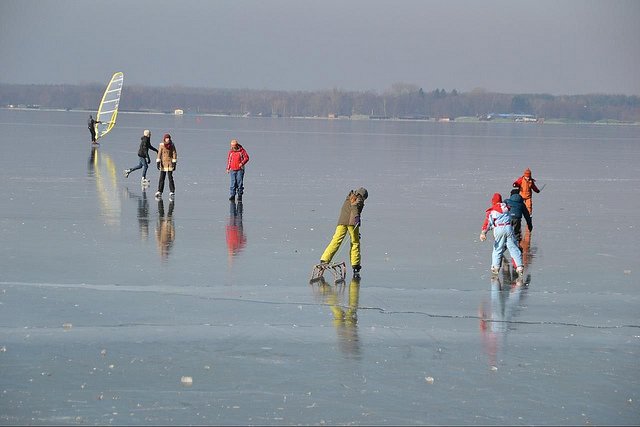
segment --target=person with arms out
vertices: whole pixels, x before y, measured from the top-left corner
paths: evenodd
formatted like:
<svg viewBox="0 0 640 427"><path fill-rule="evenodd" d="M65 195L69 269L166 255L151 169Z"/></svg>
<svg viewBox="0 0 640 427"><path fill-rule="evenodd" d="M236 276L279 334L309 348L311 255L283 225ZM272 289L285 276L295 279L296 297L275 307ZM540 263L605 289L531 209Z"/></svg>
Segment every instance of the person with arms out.
<svg viewBox="0 0 640 427"><path fill-rule="evenodd" d="M93 118L91 114L88 120L88 128L90 132L91 136L91 142L94 144L98 143L97 142L96 135L96 124L101 123L103 122L99 121L98 121Z"/></svg>
<svg viewBox="0 0 640 427"><path fill-rule="evenodd" d="M249 156L247 152L243 147L235 138L230 143L230 149L228 155L228 159L226 171L230 176L230 195L229 200L231 201L235 200L236 192L238 197L238 201L242 201L244 189L243 183L245 167L249 160Z"/></svg>
<svg viewBox="0 0 640 427"><path fill-rule="evenodd" d="M502 198L499 193L495 193L492 198L492 206L486 210L485 218L482 226L482 230L479 237L482 242L486 240L486 235L489 229L493 229L494 237L494 243L492 255L491 273L497 274L500 268L505 248L509 250L513 264L515 264L517 272L520 276L523 272L522 257L521 252L515 240L509 211L507 204L502 202Z"/></svg>
<svg viewBox="0 0 640 427"><path fill-rule="evenodd" d="M329 264L339 249L342 242L348 232L350 236L350 257L352 268L355 275L359 274L361 267L360 236L361 214L364 207L364 202L368 197L368 191L362 187L358 189L350 191L345 200L341 209L336 229L333 237L321 257L320 264Z"/></svg>
<svg viewBox="0 0 640 427"><path fill-rule="evenodd" d="M536 185L535 180L531 176L531 171L528 167L524 172L523 176L519 177L513 184L513 188L514 187L519 189L519 193L523 199L524 203L527 208L530 216L532 213L532 192L540 193L540 191Z"/></svg>
<svg viewBox="0 0 640 427"><path fill-rule="evenodd" d="M518 243L522 238L522 227L521 223L523 215L526 221L528 230L532 232L533 226L531 217L528 210L523 201L522 196L520 196L518 188L512 188L510 196L505 202L508 206L514 235Z"/></svg>
<svg viewBox="0 0 640 427"><path fill-rule="evenodd" d="M150 181L146 179L146 175L150 161L149 150L151 150L157 153L159 151L150 144L151 131L145 129L141 138L138 152L139 164L132 168L124 170L124 176L128 178L129 174L134 171L143 168L141 181L142 185L148 185Z"/></svg>
<svg viewBox="0 0 640 427"><path fill-rule="evenodd" d="M170 198L173 198L175 194L175 189L173 173L176 169L177 163L177 152L175 146L172 141L170 134L165 134L163 138L163 142L160 143L157 156L156 163L157 168L160 172L158 187L155 197L159 199L162 195L164 188L165 177L168 176L170 191Z"/></svg>

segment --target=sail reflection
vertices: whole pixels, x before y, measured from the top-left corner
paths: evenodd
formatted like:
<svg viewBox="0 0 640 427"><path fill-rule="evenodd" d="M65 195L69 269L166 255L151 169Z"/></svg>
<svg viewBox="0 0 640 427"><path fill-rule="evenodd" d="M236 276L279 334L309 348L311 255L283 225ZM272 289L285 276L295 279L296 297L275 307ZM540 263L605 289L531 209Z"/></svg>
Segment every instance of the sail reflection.
<svg viewBox="0 0 640 427"><path fill-rule="evenodd" d="M165 215L164 201L160 198L158 201L158 219L156 227L156 238L158 249L162 262L167 262L175 239L175 228L173 218L174 204L174 200L169 201L168 210Z"/></svg>
<svg viewBox="0 0 640 427"><path fill-rule="evenodd" d="M97 147L92 147L89 159L88 168L88 176L94 178L100 205L101 215L108 225L120 225L121 206L120 199L118 195L118 186L116 165L108 154L100 153Z"/></svg>
<svg viewBox="0 0 640 427"><path fill-rule="evenodd" d="M358 336L357 323L358 321L357 312L359 304L360 277L353 277L348 287L343 282L333 285L327 283L322 276L318 281L314 282L311 286L318 297L331 308L333 316L332 322L337 331L338 339L338 345L341 351L346 357L360 359L361 355L360 341Z"/></svg>

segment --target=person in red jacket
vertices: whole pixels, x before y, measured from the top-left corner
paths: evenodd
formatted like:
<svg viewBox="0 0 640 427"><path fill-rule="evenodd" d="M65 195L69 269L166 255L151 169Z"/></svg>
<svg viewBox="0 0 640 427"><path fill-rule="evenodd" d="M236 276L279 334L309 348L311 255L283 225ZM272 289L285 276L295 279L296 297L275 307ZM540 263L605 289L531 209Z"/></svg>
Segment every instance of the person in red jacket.
<svg viewBox="0 0 640 427"><path fill-rule="evenodd" d="M249 156L246 150L239 143L235 138L230 143L230 149L228 155L228 159L226 171L230 176L230 195L229 200L231 201L235 200L236 192L238 196L238 201L242 201L242 198L244 190L243 181L244 177L245 167L249 160Z"/></svg>
<svg viewBox="0 0 640 427"><path fill-rule="evenodd" d="M531 171L528 167L524 172L523 176L519 177L513 184L513 187L519 188L519 193L523 199L524 202L530 215L532 215L532 192L540 193L540 191L536 185L535 180L531 176Z"/></svg>

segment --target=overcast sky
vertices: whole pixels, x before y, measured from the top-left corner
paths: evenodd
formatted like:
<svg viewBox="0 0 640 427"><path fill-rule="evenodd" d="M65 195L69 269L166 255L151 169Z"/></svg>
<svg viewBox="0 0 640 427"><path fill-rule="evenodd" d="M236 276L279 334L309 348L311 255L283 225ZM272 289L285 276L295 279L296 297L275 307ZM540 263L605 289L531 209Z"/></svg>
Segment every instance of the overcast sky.
<svg viewBox="0 0 640 427"><path fill-rule="evenodd" d="M104 84L116 70L124 72L126 85L169 86L295 90L339 89L383 91L398 82L415 84L429 91L438 88L467 92L476 88L505 93L587 94L592 93L640 95L640 1L532 0L444 0L440 1L396 0L230 0L226 1L162 0L58 0L52 1L0 0L0 83Z"/></svg>

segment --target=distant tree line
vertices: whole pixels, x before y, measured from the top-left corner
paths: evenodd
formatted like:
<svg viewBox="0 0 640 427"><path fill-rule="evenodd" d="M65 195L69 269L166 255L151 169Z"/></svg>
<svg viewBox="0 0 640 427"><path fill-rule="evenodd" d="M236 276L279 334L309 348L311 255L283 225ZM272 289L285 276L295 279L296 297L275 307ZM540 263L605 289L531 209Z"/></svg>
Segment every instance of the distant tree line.
<svg viewBox="0 0 640 427"><path fill-rule="evenodd" d="M139 111L172 112L176 109L181 109L186 113L203 113L233 115L253 115L290 117L367 116L373 118L391 118L424 119L428 118L485 117L492 113L528 114L543 118L593 122L603 120L610 120L626 122L640 122L640 97L636 96L593 94L589 95L556 96L545 94L510 94L494 93L479 89L464 93L453 90L438 89L426 91L414 84L396 83L382 93L371 91L347 91L338 89L314 91L281 91L271 90L194 88L178 86L166 87L127 86L126 81L120 104L121 111ZM37 106L48 108L96 110L105 86L99 84L79 85L44 85L0 84L0 106Z"/></svg>

